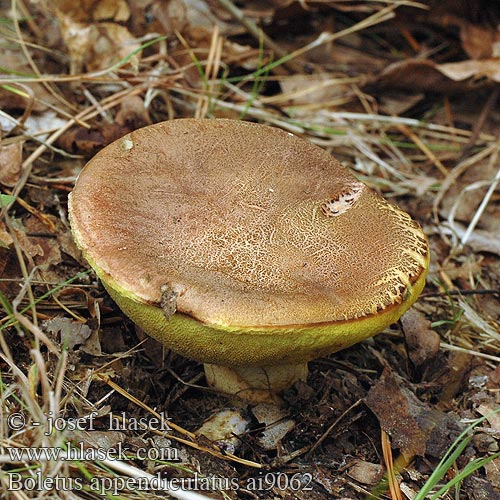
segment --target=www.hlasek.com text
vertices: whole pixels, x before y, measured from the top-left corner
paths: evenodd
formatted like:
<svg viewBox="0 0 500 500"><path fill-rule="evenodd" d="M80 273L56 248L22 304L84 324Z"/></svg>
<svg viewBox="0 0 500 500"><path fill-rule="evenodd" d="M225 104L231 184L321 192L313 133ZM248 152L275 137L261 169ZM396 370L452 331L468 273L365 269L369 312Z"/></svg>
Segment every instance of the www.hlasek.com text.
<svg viewBox="0 0 500 500"><path fill-rule="evenodd" d="M62 447L18 447L20 448L8 447L6 450L12 463L31 462L62 461L92 461L117 460L127 460L131 457L135 459L144 460L179 461L179 453L176 448L164 447L157 447L137 448L132 451L129 447L125 446L121 442L110 448L95 448L86 446L82 441L75 444L68 442Z"/></svg>

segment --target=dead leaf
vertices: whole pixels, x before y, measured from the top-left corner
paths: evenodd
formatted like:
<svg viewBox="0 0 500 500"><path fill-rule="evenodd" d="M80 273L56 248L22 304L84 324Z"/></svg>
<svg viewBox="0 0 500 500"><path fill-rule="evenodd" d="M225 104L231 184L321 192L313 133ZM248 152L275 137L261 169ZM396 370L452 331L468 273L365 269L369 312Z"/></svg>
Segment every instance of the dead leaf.
<svg viewBox="0 0 500 500"><path fill-rule="evenodd" d="M3 247L8 247L12 244L14 240L10 234L6 229L5 225L1 220L0 222L0 246ZM2 274L1 272L0 275Z"/></svg>
<svg viewBox="0 0 500 500"><path fill-rule="evenodd" d="M127 28L116 23L104 22L90 24L83 22L76 22L63 12L57 11L62 37L70 56L70 74L76 74L82 72L85 67L89 71L104 70L128 57L127 65L137 68L139 61L139 53L140 45Z"/></svg>
<svg viewBox="0 0 500 500"><path fill-rule="evenodd" d="M491 58L493 59L477 60L469 60L458 62L436 65L436 69L450 79L456 82L462 82L470 79L479 80L485 78L495 82L500 82L500 58Z"/></svg>
<svg viewBox="0 0 500 500"><path fill-rule="evenodd" d="M116 123L105 123L101 124L91 129L80 127L74 127L62 135L59 139L58 143L64 149L69 152L77 152L83 155L87 158L91 157L108 144L121 137L132 130L128 128Z"/></svg>
<svg viewBox="0 0 500 500"><path fill-rule="evenodd" d="M90 43L92 50L86 60L86 66L88 70L95 71L108 68L126 58L129 58L126 65L132 67L133 71L137 69L139 62L140 52L139 54L140 45L127 28L115 23L104 22L94 25L91 31Z"/></svg>
<svg viewBox="0 0 500 500"><path fill-rule="evenodd" d="M440 338L438 334L430 329L430 322L426 319L425 315L413 308L405 313L401 319L409 358L416 369L426 364L434 358L439 351L440 343Z"/></svg>
<svg viewBox="0 0 500 500"><path fill-rule="evenodd" d="M59 117L55 111L51 110L47 110L38 114L31 114L26 120L24 124L27 132L33 135L35 135L43 141L47 138L49 131L57 130L67 124L67 120Z"/></svg>
<svg viewBox="0 0 500 500"><path fill-rule="evenodd" d="M500 489L500 458L495 458L497 459L492 460L486 464L484 466L487 478L496 489Z"/></svg>
<svg viewBox="0 0 500 500"><path fill-rule="evenodd" d="M487 231L475 228L468 238L466 244L475 252L487 252L500 255L500 230L495 231L489 230ZM458 223L454 223L453 228L454 233L460 238L465 234L467 228L463 225Z"/></svg>
<svg viewBox="0 0 500 500"><path fill-rule="evenodd" d="M173 34L177 31L182 32L186 26L187 22L187 12L185 4L182 0L157 0L153 2L150 13L151 12L152 15L162 27L161 33L162 32L168 35Z"/></svg>
<svg viewBox="0 0 500 500"><path fill-rule="evenodd" d="M22 247L26 254L33 258L35 264L43 269L47 269L51 266L55 266L61 262L61 256L60 247L57 239L54 234L50 233L41 221L36 216L30 216L25 221L24 231L17 231L16 234ZM47 216L51 222L57 223L57 219Z"/></svg>
<svg viewBox="0 0 500 500"><path fill-rule="evenodd" d="M448 368L436 382L443 388L440 397L440 401L445 404L449 404L453 399L464 387L465 379L471 368L471 362L472 358L469 354L461 352L450 352L448 359Z"/></svg>
<svg viewBox="0 0 500 500"><path fill-rule="evenodd" d="M0 183L10 187L14 186L20 177L22 170L21 166L22 164L22 153L24 141L17 141L13 143L0 146Z"/></svg>
<svg viewBox="0 0 500 500"><path fill-rule="evenodd" d="M417 398L410 390L405 387L402 379L391 371L386 368L379 380L370 390L364 402L378 418L381 428L390 436L394 448L400 448L402 453L409 457L416 455L429 455L439 459L445 452L460 432L461 424L452 414L449 415L431 407Z"/></svg>
<svg viewBox="0 0 500 500"><path fill-rule="evenodd" d="M120 109L115 118L115 122L131 131L151 124L152 122L148 112L144 105L144 101L138 96L131 95L122 100Z"/></svg>
<svg viewBox="0 0 500 500"><path fill-rule="evenodd" d="M116 22L124 22L128 20L130 16L130 10L126 0L81 0L77 2L70 0L52 0L53 4L58 11L66 16L74 22L88 23L92 21L112 20Z"/></svg>
<svg viewBox="0 0 500 500"><path fill-rule="evenodd" d="M241 412L237 410L225 409L215 414L203 423L203 424L196 432L197 435L202 435L223 447L227 451L234 453L239 446L241 440L237 437L247 431L249 422L243 416Z"/></svg>
<svg viewBox="0 0 500 500"><path fill-rule="evenodd" d="M363 484L373 485L379 482L382 478L384 474L384 468L381 464L376 464L362 460L355 460L351 466L350 464L348 471L348 475L355 480Z"/></svg>
<svg viewBox="0 0 500 500"><path fill-rule="evenodd" d="M252 412L260 424L266 424L264 429L257 438L259 445L266 450L271 450L276 449L283 438L289 432L295 427L295 421L289 418L289 413L285 410L271 403L260 403L252 408Z"/></svg>
<svg viewBox="0 0 500 500"><path fill-rule="evenodd" d="M472 59L485 59L500 56L500 33L495 29L488 25L480 25L466 22L462 24L460 34L463 48Z"/></svg>
<svg viewBox="0 0 500 500"><path fill-rule="evenodd" d="M93 430L91 431L81 431L75 432L75 436L79 441L84 443L85 448L89 447L91 448L107 450L112 448L116 448L117 445L125 442L126 436L124 432L113 430Z"/></svg>
<svg viewBox="0 0 500 500"><path fill-rule="evenodd" d="M478 413L485 417L492 429L497 432L500 432L500 414L498 413L499 407L497 406L493 407L487 403L482 403L477 409Z"/></svg>
<svg viewBox="0 0 500 500"><path fill-rule="evenodd" d="M97 21L110 20L117 22L126 22L130 16L130 11L126 1L124 0L100 0L93 8L90 13L92 14L93 19Z"/></svg>
<svg viewBox="0 0 500 500"><path fill-rule="evenodd" d="M500 494L494 488L491 482L486 479L472 475L467 476L463 482L463 489L467 499L468 498L471 500L500 500Z"/></svg>
<svg viewBox="0 0 500 500"><path fill-rule="evenodd" d="M60 341L62 345L68 345L69 350L73 350L77 346L85 343L92 333L92 330L85 324L76 321L70 318L60 317L56 317L46 321L45 326L46 331L55 335L60 334Z"/></svg>
<svg viewBox="0 0 500 500"><path fill-rule="evenodd" d="M279 82L283 93L272 97L263 98L263 102L275 104L284 104L294 106L316 103L323 103L323 107L328 105L328 101L333 101L342 97L350 90L350 85L342 83L342 79L338 75L326 73L318 73L313 75L297 74L288 76Z"/></svg>
<svg viewBox="0 0 500 500"><path fill-rule="evenodd" d="M479 432L474 435L472 441L477 451L481 453L494 453L498 451L499 447L496 439L491 435L483 432Z"/></svg>
<svg viewBox="0 0 500 500"><path fill-rule="evenodd" d="M415 92L423 92L428 91L449 94L469 91L486 86L489 82L484 78L480 80L480 75L485 76L484 71L480 71L480 64L473 68L469 67L469 62L475 63L484 63L484 61L465 61L461 63L451 63L438 65L431 61L418 59L407 59L388 65L373 81L374 87L403 89Z"/></svg>

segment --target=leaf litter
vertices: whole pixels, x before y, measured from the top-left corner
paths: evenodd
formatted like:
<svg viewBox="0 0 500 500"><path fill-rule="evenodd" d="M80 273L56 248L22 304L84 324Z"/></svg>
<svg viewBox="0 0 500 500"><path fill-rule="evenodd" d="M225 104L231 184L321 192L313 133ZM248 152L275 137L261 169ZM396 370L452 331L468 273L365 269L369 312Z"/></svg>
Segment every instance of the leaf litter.
<svg viewBox="0 0 500 500"><path fill-rule="evenodd" d="M451 2L287 1L259 2L136 0L71 2L56 0L41 3L18 1L0 7L0 177L2 217L0 224L0 384L2 447L60 446L70 442L104 450L126 445L130 454L104 467L98 463L47 462L43 474L71 479L75 486L92 478L121 480L159 473L168 478L224 478L235 481L233 490L220 482L214 488L216 498L314 498L415 497L469 419L488 416L447 475L458 475L472 460L491 457L498 451L499 374L500 272L499 227L497 103L500 9L492 2ZM66 211L66 198L84 161L113 140L141 126L167 119L192 116L242 118L275 125L300 135L330 151L372 187L411 213L423 226L433 249L428 285L417 305L396 325L372 340L312 363L308 384L300 384L283 394L284 408L227 408L228 401L205 386L200 365L169 352L141 332L115 307L93 274L80 274L88 269L72 242ZM460 499L497 498L500 493L499 458L494 458L462 481ZM221 441L194 434L207 420L223 411L239 416L237 426ZM109 414L150 421L164 414L172 425L165 433L149 427L140 431L109 429ZM86 421L82 434L73 434L67 429L46 436L41 432L51 411L66 422ZM176 449L175 461L138 458L138 449ZM25 429L16 433L6 427L6 415L21 411L27 417ZM8 473L21 465L3 462L0 491L7 491ZM98 492L73 489L73 498L100 498ZM119 492L122 498L142 498L141 493L125 487ZM66 498L60 487L46 490L46 498ZM20 467L25 477L33 477L35 470L27 462ZM25 498L39 498L40 491L26 489ZM388 486L384 478L388 469L395 471ZM95 429L88 422L95 411ZM164 499L160 491L147 493Z"/></svg>

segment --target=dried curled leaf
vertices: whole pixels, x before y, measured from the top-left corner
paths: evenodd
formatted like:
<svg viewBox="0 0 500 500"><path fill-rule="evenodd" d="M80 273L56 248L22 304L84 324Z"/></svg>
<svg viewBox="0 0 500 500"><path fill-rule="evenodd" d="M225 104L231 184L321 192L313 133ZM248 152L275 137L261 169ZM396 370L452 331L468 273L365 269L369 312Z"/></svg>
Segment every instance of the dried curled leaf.
<svg viewBox="0 0 500 500"><path fill-rule="evenodd" d="M0 184L11 187L14 186L20 177L22 169L22 157L23 141L18 141L13 143L0 146Z"/></svg>

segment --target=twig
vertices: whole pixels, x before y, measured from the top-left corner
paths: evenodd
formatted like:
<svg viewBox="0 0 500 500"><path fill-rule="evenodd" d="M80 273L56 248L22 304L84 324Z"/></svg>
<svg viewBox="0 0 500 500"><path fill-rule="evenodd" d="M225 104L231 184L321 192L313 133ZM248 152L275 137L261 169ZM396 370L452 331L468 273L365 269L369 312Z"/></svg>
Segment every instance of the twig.
<svg viewBox="0 0 500 500"><path fill-rule="evenodd" d="M396 476L390 441L388 434L382 428L381 433L381 440L382 448L384 459L386 465L388 482L392 500L403 500L401 490L398 482Z"/></svg>
<svg viewBox="0 0 500 500"><path fill-rule="evenodd" d="M455 351L460 352L485 359L496 362L496 363L500 363L500 357L491 355L477 351L460 347L441 341L440 345L441 347L451 351Z"/></svg>
<svg viewBox="0 0 500 500"><path fill-rule="evenodd" d="M183 439L171 434L162 434L167 437L185 445L210 454L224 460L229 460L251 467L258 468L262 468L262 465L252 461L243 459L227 452L222 454L214 444L214 448L210 448L200 445L196 442ZM107 384L122 395L142 408L149 412L157 418L161 420L162 416L150 407L130 394L115 383L107 376L99 374L98 377ZM167 423L170 428L193 440L196 439L196 435L188 431L170 420Z"/></svg>

